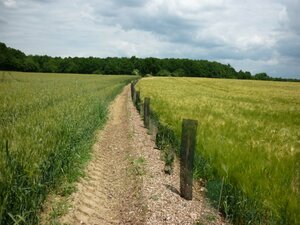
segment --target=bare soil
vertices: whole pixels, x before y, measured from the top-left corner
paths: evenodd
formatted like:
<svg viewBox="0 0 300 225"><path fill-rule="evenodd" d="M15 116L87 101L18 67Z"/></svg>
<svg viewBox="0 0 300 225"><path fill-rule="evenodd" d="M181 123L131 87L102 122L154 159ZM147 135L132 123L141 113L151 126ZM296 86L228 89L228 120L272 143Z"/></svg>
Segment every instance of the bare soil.
<svg viewBox="0 0 300 225"><path fill-rule="evenodd" d="M192 201L188 201L181 198L179 194L179 163L175 161L174 173L171 175L164 174L164 163L161 159L161 152L155 148L155 145L148 132L144 127L140 116L133 105L130 96L130 89L128 85L111 105L109 119L104 129L100 131L97 137L97 141L93 147L93 157L86 169L86 177L81 179L77 184L78 191L74 192L70 197L69 202L71 206L67 213L59 219L61 224L84 224L88 225L103 224L219 224L225 224L225 222L213 208L209 206L200 186L196 184L194 188L194 197Z"/></svg>

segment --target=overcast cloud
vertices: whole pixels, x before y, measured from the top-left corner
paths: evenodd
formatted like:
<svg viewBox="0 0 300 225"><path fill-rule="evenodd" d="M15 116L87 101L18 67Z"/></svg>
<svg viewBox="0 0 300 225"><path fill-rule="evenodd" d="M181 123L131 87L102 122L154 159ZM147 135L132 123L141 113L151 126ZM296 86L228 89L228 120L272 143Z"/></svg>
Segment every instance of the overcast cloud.
<svg viewBox="0 0 300 225"><path fill-rule="evenodd" d="M57 56L90 56L103 57L112 56L165 57L185 58L214 60L224 63L229 63L237 69L247 70L253 73L266 72L272 76L300 78L300 19L298 15L300 10L300 0L188 0L89 0L0 0L0 42L4 42L9 46L23 51L27 54L33 54Z"/></svg>

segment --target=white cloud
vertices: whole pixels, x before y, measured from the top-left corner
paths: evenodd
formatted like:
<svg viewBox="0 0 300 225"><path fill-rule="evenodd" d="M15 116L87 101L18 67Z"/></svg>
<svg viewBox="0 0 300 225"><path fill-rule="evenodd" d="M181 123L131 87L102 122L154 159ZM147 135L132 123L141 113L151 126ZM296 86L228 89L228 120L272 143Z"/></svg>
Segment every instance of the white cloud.
<svg viewBox="0 0 300 225"><path fill-rule="evenodd" d="M115 0L108 1L92 0L88 1L80 0L26 0L22 1L8 0L1 0L5 7L0 7L0 40L29 54L44 54L66 56L129 56L134 55L142 57L152 56L157 57L176 57L213 60L229 63L240 69L249 70L254 73L264 71L274 76L281 76L300 77L300 43L300 23L297 19L299 4L299 0L247 0L243 1L225 0Z"/></svg>
<svg viewBox="0 0 300 225"><path fill-rule="evenodd" d="M16 0L4 0L2 1L5 6L9 8L13 8L16 7L17 3L16 4Z"/></svg>

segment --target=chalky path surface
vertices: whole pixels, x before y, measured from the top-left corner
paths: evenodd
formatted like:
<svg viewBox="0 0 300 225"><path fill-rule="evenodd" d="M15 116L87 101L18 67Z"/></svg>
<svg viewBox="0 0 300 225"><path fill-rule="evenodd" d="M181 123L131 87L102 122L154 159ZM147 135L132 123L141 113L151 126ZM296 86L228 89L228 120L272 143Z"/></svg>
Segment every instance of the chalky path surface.
<svg viewBox="0 0 300 225"><path fill-rule="evenodd" d="M137 112L132 103L130 97L130 89L128 85L119 96L115 99L110 108L110 116L104 129L99 132L96 143L93 148L93 158L87 167L86 172L86 177L82 179L77 185L78 191L72 194L69 200L71 204L70 211L59 220L63 224L85 224L89 225L102 224L195 224L200 221L203 224L224 224L217 212L208 205L199 187L192 201L187 201L181 198L178 193L179 187L179 165L176 161L173 175L165 175L163 171L165 165L161 160L160 151L156 149L154 143L144 127L140 116Z"/></svg>

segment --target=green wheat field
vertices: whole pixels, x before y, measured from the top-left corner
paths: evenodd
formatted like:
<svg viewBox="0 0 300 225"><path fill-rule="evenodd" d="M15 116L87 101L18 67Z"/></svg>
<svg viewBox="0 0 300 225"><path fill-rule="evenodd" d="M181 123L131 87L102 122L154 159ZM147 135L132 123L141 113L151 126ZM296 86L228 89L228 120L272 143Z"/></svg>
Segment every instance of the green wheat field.
<svg viewBox="0 0 300 225"><path fill-rule="evenodd" d="M83 161L88 159L95 131L105 123L108 105L127 83L137 78L133 76L114 76L84 75L5 72L0 72L0 136L1 140L0 163L0 224L37 224L37 213L49 190L60 184L60 181L65 179L71 181L77 178Z"/></svg>
<svg viewBox="0 0 300 225"><path fill-rule="evenodd" d="M137 85L142 97L150 97L152 110L159 118L160 122L172 129L179 141L181 134L181 122L183 118L195 119L199 121L198 129L194 176L205 178L205 184L208 190L207 194L215 204L219 206L226 217L237 224L248 222L250 224L299 224L300 220L300 104L300 83L261 81L234 80L199 78L149 78L140 80ZM224 186L221 194L221 186Z"/></svg>

